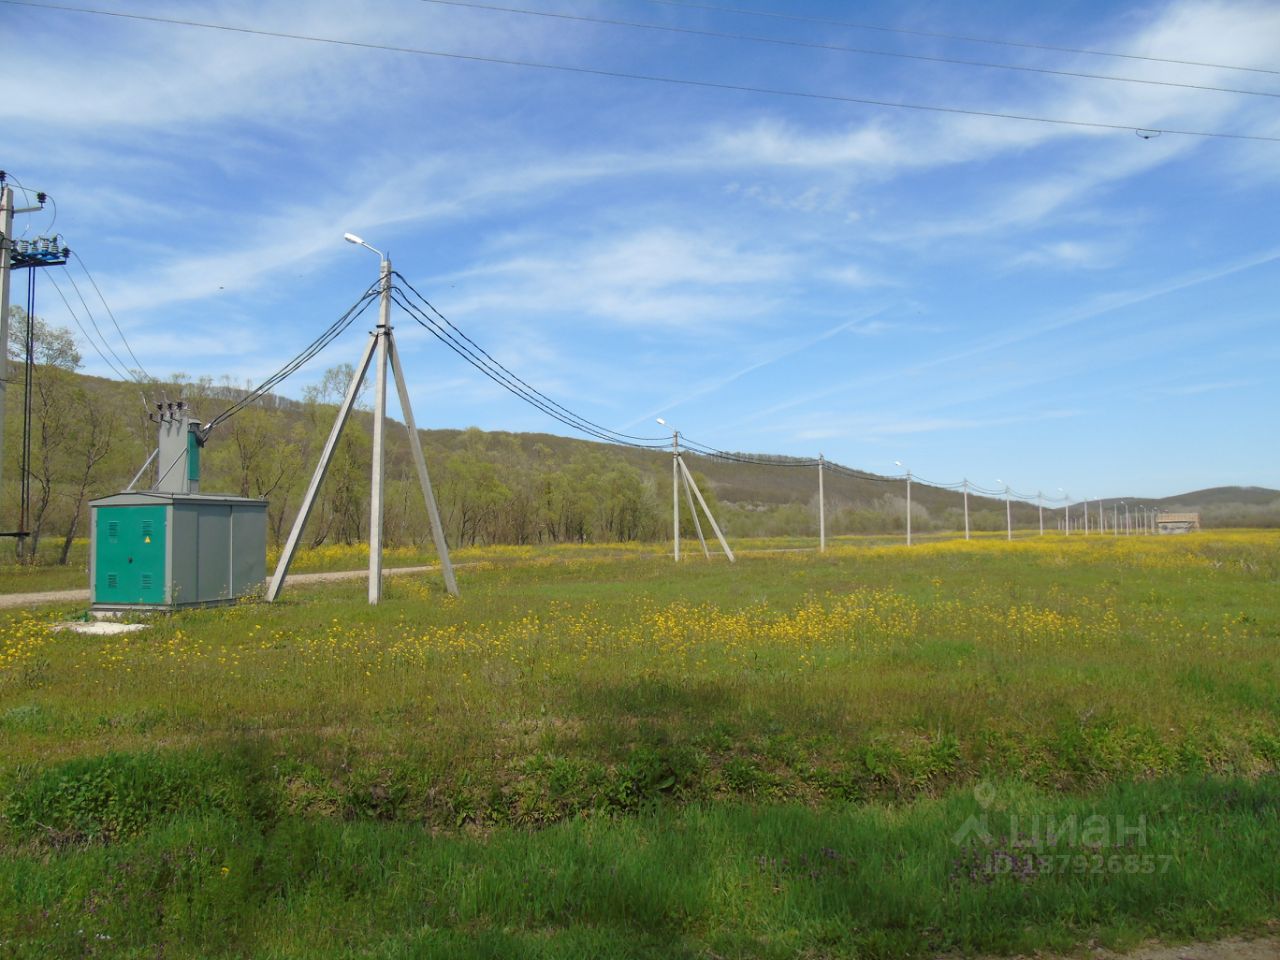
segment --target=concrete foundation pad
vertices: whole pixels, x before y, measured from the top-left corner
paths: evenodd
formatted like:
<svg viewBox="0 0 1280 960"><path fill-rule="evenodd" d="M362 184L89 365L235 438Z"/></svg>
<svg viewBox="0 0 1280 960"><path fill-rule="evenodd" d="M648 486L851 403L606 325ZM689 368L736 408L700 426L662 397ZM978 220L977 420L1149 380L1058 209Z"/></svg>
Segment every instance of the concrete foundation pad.
<svg viewBox="0 0 1280 960"><path fill-rule="evenodd" d="M148 629L150 625L138 623L123 623L106 620L76 621L58 623L53 626L55 630L76 632L81 634L101 636L106 635L115 635L132 633Z"/></svg>

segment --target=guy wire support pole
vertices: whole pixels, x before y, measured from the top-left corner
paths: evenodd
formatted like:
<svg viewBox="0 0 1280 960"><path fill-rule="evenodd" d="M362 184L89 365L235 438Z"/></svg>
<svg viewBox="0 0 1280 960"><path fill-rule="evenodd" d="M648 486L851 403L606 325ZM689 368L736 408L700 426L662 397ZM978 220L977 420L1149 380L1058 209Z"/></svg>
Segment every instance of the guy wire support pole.
<svg viewBox="0 0 1280 960"><path fill-rule="evenodd" d="M698 503L706 515L717 538L727 558L732 563L737 561L697 485L682 458L676 459L687 483L695 495Z"/></svg>
<svg viewBox="0 0 1280 960"><path fill-rule="evenodd" d="M694 525L696 534L706 559L710 559L710 554L702 529L698 514L694 504L693 496L690 486L690 481L686 479L684 485L686 499Z"/></svg>
<svg viewBox="0 0 1280 960"><path fill-rule="evenodd" d="M818 490L819 502L820 552L825 552L826 539L825 536L825 510L824 487L824 455L820 452L818 460Z"/></svg>

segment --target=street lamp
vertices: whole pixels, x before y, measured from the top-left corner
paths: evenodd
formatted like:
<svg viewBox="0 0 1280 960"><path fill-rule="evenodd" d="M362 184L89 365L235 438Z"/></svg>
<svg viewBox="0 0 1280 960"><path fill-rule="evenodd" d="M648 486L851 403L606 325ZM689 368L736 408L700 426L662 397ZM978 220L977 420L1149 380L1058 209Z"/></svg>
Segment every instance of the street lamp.
<svg viewBox="0 0 1280 960"><path fill-rule="evenodd" d="M901 461L894 460L895 466L902 467L906 470L906 491L907 495L906 506L906 543L908 547L912 545L911 491L912 474L909 467L905 467Z"/></svg>
<svg viewBox="0 0 1280 960"><path fill-rule="evenodd" d="M372 246L359 237L351 233L344 233L344 238L346 241L356 245L362 246L378 255L384 262L388 260L387 255Z"/></svg>

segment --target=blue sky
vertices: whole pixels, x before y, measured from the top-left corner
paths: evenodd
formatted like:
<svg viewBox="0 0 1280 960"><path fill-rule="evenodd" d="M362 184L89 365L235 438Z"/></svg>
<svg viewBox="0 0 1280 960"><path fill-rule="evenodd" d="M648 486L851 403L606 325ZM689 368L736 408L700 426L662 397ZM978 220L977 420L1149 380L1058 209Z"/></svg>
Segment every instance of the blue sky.
<svg viewBox="0 0 1280 960"><path fill-rule="evenodd" d="M585 417L633 433L660 436L656 415L718 448L827 458L886 474L899 459L924 478L1093 496L1166 495L1217 484L1280 486L1278 428L1280 143L1055 125L532 69L9 5L5 5L1 167L58 200L57 229L88 264L147 370L256 382L290 358L351 304L378 271L375 256L341 241L344 230L364 236L453 321L522 377ZM1280 73L1280 41L1280 5L1238 2L941 4L742 0L733 7L922 31L1256 68L1253 72L969 42L642 0L507 0L506 6L820 44L1257 91L1272 97L1012 71L563 20L415 0L163 3L99 0L93 8L378 44L718 83L1140 127L1280 137ZM557 423L499 390L401 316L397 328L420 426L561 432ZM356 360L368 328L360 324L285 386L295 396L328 365ZM52 287L41 283L38 311L57 324L74 325ZM18 224L34 234L48 227L45 215ZM86 347L87 370L107 369Z"/></svg>

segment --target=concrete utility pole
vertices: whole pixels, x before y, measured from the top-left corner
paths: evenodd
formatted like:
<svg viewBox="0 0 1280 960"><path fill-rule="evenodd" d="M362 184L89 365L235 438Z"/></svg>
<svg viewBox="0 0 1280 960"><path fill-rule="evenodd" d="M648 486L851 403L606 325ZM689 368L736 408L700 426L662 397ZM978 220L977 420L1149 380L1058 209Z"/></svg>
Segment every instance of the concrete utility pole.
<svg viewBox="0 0 1280 960"><path fill-rule="evenodd" d="M819 502L820 552L825 552L825 515L824 482L823 476L824 472L824 456L820 453L818 460L818 490Z"/></svg>
<svg viewBox="0 0 1280 960"><path fill-rule="evenodd" d="M384 446L386 403L386 376L388 364L388 346L390 338L391 263L384 253L381 260L381 297L379 321L377 329L377 361L372 438L372 477L371 486L369 578L368 595L370 605L379 603L382 595L382 544L384 513L384 483L385 479Z"/></svg>
<svg viewBox="0 0 1280 960"><path fill-rule="evenodd" d="M391 264L387 256L351 234L346 234L345 239L377 253L381 258L381 300L379 320L354 373L267 590L266 599L273 602L278 597L344 427L349 418L373 357L377 355L376 388L373 428L369 587L369 604L379 604L382 594L383 560L382 556L385 462L386 379L389 366L394 377L409 437L409 444L426 504L435 545L440 561L447 591L456 597L458 589L409 398L407 385L394 339L390 319L391 287Z"/></svg>
<svg viewBox="0 0 1280 960"><path fill-rule="evenodd" d="M679 491L681 480L679 468L680 452L679 454L678 431L672 428L672 454L673 506L673 560L678 563L680 559L680 525L679 502ZM664 418L657 418L656 422L664 427L668 426Z"/></svg>
<svg viewBox="0 0 1280 960"><path fill-rule="evenodd" d="M906 545L911 547L912 543L911 491L912 473L908 466L905 477L906 483ZM895 465L902 467L904 466L901 461L895 461Z"/></svg>
<svg viewBox="0 0 1280 960"><path fill-rule="evenodd" d="M1037 495L1037 499L1039 515L1039 535L1044 536L1043 509L1043 495L1041 491L1038 491Z"/></svg>
<svg viewBox="0 0 1280 960"><path fill-rule="evenodd" d="M11 275L14 264L13 218L16 214L35 213L44 209L46 194L42 192L35 194L39 205L16 208L14 190L7 185L5 172L0 170L0 491L3 490L3 457L6 415L6 389L10 377L8 357ZM26 266L30 268L46 265L56 265L65 262L65 250L61 257L48 247L49 238L40 238L45 245L42 254L34 257L24 257ZM18 526L23 528L27 521L24 507ZM20 528L17 533L21 547L26 531ZM34 318L29 318L28 323L34 322Z"/></svg>
<svg viewBox="0 0 1280 960"><path fill-rule="evenodd" d="M2 477L6 408L5 398L9 374L8 352L12 229L14 210L14 196L11 188L4 184L0 188L0 490L3 490Z"/></svg>
<svg viewBox="0 0 1280 960"><path fill-rule="evenodd" d="M698 538L706 557L710 560L710 552L703 534L697 510L694 504L695 497L707 518L728 560L734 563L736 559L697 485L683 460L679 446L679 432L672 427L673 482L673 558L678 563L680 559L680 523L679 500L680 489L683 484L690 511ZM663 418L657 418L656 422L665 427L669 426Z"/></svg>
<svg viewBox="0 0 1280 960"><path fill-rule="evenodd" d="M1011 508L1010 493L1010 488L1008 484L1004 484L1004 491L1006 503L1007 531L1007 540L1012 540ZM996 483L1004 483L998 477Z"/></svg>
<svg viewBox="0 0 1280 960"><path fill-rule="evenodd" d="M969 484L966 478L963 482L964 521L965 531L965 539L970 540L970 534L969 501L968 495L969 491Z"/></svg>

